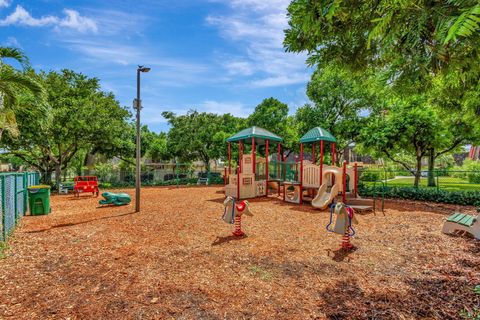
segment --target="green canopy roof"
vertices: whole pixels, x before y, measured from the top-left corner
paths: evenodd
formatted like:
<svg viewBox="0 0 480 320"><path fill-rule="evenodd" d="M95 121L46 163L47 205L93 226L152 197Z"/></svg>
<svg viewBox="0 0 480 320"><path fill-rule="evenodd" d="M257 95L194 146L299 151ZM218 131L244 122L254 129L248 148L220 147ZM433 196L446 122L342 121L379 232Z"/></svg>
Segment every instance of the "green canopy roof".
<svg viewBox="0 0 480 320"><path fill-rule="evenodd" d="M300 140L301 143L309 143L319 141L327 141L331 142L336 143L336 139L335 138L331 133L324 129L320 127L315 127L306 133Z"/></svg>
<svg viewBox="0 0 480 320"><path fill-rule="evenodd" d="M265 129L259 127L253 126L253 127L245 129L226 139L227 142L233 142L237 141L244 140L250 141L252 137L256 139L256 143L263 144L267 140L276 142L280 142L284 139L272 133Z"/></svg>

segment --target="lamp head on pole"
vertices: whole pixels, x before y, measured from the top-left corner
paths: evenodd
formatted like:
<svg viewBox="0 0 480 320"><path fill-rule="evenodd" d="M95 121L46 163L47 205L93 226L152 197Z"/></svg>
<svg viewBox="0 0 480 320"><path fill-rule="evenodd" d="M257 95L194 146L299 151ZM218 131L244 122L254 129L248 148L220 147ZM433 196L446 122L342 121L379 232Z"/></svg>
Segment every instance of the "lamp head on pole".
<svg viewBox="0 0 480 320"><path fill-rule="evenodd" d="M138 67L137 71L146 73L150 71L151 69L152 68L142 66L138 66Z"/></svg>

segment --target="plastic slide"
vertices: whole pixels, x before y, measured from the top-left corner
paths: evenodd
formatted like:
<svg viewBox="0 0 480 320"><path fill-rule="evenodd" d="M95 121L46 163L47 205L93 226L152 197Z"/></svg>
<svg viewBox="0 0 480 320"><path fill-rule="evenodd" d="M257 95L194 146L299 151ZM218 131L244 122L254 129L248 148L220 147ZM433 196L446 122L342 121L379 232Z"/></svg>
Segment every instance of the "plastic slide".
<svg viewBox="0 0 480 320"><path fill-rule="evenodd" d="M322 210L328 207L328 206L334 199L338 194L340 187L338 183L335 183L332 187L330 192L327 192L327 183L324 183L319 189L317 195L312 201L311 203L313 207L322 209Z"/></svg>

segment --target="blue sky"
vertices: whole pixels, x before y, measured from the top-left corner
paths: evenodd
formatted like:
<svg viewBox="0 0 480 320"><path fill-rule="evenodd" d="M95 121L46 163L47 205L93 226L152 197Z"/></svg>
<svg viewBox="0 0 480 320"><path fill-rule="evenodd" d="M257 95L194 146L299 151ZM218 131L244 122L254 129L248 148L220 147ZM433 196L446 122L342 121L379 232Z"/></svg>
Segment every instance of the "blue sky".
<svg viewBox="0 0 480 320"><path fill-rule="evenodd" d="M292 112L307 101L304 90L312 71L305 66L305 55L287 54L282 47L283 31L287 26L286 11L289 0L136 0L83 0L71 1L49 0L0 0L0 44L19 47L28 55L34 68L46 70L57 70L68 68L100 79L103 89L114 93L121 104L130 107L136 92L135 81L137 64L152 67L151 72L142 76L143 122L156 131L167 131L168 127L160 112L167 110L181 114L190 109L219 113L231 113L237 116L245 117L265 98L273 96L288 104Z"/></svg>

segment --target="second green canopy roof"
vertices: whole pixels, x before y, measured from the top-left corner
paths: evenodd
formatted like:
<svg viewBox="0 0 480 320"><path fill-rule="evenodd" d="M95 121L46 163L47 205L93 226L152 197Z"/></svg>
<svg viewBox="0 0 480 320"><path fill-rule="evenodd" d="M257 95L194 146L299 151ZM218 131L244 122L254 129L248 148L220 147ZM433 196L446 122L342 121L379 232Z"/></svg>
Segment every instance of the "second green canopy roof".
<svg viewBox="0 0 480 320"><path fill-rule="evenodd" d="M307 132L300 140L301 143L309 143L319 141L328 141L333 143L337 143L335 138L331 133L324 129L320 127L315 127Z"/></svg>
<svg viewBox="0 0 480 320"><path fill-rule="evenodd" d="M263 144L265 140L277 142L281 142L283 139L277 135L272 133L265 129L259 127L253 126L253 127L245 129L226 139L227 142L234 142L242 140L250 141L252 137L255 138L256 142L260 144Z"/></svg>

